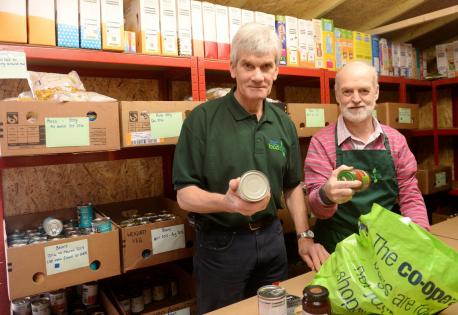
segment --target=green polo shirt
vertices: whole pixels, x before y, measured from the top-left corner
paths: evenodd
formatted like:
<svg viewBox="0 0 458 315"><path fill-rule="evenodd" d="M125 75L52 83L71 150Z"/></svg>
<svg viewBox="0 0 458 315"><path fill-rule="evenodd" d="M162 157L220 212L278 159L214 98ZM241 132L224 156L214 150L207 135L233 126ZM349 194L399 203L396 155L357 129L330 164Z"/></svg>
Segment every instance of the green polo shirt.
<svg viewBox="0 0 458 315"><path fill-rule="evenodd" d="M296 130L294 125L286 113L271 103L264 101L264 109L263 114L259 122L254 114L249 113L237 102L233 90L224 97L204 103L195 108L184 122L174 156L173 173L173 183L176 191L190 185L195 185L207 191L225 194L228 189L228 184L231 179L239 177L245 172L251 170L257 170L263 172L269 179L272 197L268 206L264 211L258 213L250 218L237 213L217 212L204 215L223 226L232 227L242 225L249 221L255 221L267 215L276 215L277 209L282 207L281 200L282 190L292 188L298 185L302 177L301 158Z"/></svg>

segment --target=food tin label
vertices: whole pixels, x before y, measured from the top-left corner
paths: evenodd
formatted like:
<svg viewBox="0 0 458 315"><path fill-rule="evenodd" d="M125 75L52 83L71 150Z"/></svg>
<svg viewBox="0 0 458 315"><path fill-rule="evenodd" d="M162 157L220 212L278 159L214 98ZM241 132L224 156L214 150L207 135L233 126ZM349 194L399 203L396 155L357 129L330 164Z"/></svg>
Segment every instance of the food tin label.
<svg viewBox="0 0 458 315"><path fill-rule="evenodd" d="M79 227L86 228L91 227L91 225L93 218L93 211L92 204L89 203L89 204L77 206L77 210L78 216Z"/></svg>
<svg viewBox="0 0 458 315"><path fill-rule="evenodd" d="M141 296L131 298L131 312L134 313L139 313L143 311L144 309L144 304L143 295L139 295Z"/></svg>
<svg viewBox="0 0 458 315"><path fill-rule="evenodd" d="M97 302L98 284L95 282L89 282L91 283L86 283L82 285L82 303L85 305L93 305Z"/></svg>
<svg viewBox="0 0 458 315"><path fill-rule="evenodd" d="M266 285L268 286L261 287L258 291L258 305L259 315L287 315L286 293L285 289L275 285Z"/></svg>
<svg viewBox="0 0 458 315"><path fill-rule="evenodd" d="M238 191L240 198L246 201L254 202L262 200L268 193L270 189L269 181L265 175L261 172L256 170L252 170L245 173L241 176Z"/></svg>

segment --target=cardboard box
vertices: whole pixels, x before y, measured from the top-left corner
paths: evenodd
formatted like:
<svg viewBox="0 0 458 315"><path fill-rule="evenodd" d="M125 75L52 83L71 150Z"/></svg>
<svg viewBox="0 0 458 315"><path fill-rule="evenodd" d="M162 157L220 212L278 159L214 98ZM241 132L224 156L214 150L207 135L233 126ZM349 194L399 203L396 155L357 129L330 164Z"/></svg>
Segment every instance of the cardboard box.
<svg viewBox="0 0 458 315"><path fill-rule="evenodd" d="M141 0L130 0L124 2L125 29L135 32L137 40L136 45L136 51L145 54L161 54L161 40L159 16L159 0L153 0L149 1Z"/></svg>
<svg viewBox="0 0 458 315"><path fill-rule="evenodd" d="M179 56L192 56L192 31L191 26L192 28L191 17L191 0L177 0L177 12L178 44Z"/></svg>
<svg viewBox="0 0 458 315"><path fill-rule="evenodd" d="M123 4L122 0L101 0L101 12L102 34L102 49L106 50L119 51L124 51L124 27Z"/></svg>
<svg viewBox="0 0 458 315"><path fill-rule="evenodd" d="M451 166L420 166L419 164L416 175L418 182L419 188L423 195L426 195L436 193L436 192L449 190L451 187L452 170Z"/></svg>
<svg viewBox="0 0 458 315"><path fill-rule="evenodd" d="M190 274L173 264L167 264L151 270L139 270L139 271L111 279L101 284L101 299L107 315L127 315L116 295L116 288L121 288L129 283L135 282L142 283L147 276L154 277L154 274L160 274L166 277L172 277L178 280L178 295L174 297L168 297L162 301L155 301L145 306L145 309L141 313L145 315L161 315L196 314L196 305L195 284Z"/></svg>
<svg viewBox="0 0 458 315"><path fill-rule="evenodd" d="M324 65L327 69L331 70L335 70L335 46L334 27L333 20L329 19L321 19L322 23L322 33L323 53Z"/></svg>
<svg viewBox="0 0 458 315"><path fill-rule="evenodd" d="M107 204L97 206L97 210L111 218L115 224L128 219L130 215L135 214L142 215L148 212L158 212L162 210L166 210L176 215L175 219L139 225L120 228L122 247L122 272L155 265L192 256L193 250L194 234L194 230L188 223L186 218L187 212L180 209L176 202L162 197L150 198Z"/></svg>
<svg viewBox="0 0 458 315"><path fill-rule="evenodd" d="M0 41L20 43L27 43L27 31L26 8L26 0L0 0L0 31Z"/></svg>
<svg viewBox="0 0 458 315"><path fill-rule="evenodd" d="M229 43L232 43L233 38L242 24L242 12L240 8L230 7L228 7L229 13Z"/></svg>
<svg viewBox="0 0 458 315"><path fill-rule="evenodd" d="M193 56L204 57L203 29L202 10L202 4L200 1L192 0L191 3L191 11L192 17L191 21L192 25L192 44Z"/></svg>
<svg viewBox="0 0 458 315"><path fill-rule="evenodd" d="M323 35L321 21L320 19L312 19L313 31L314 45L315 67L316 68L324 68L325 66L323 53L324 55L323 48Z"/></svg>
<svg viewBox="0 0 458 315"><path fill-rule="evenodd" d="M318 104L296 103L287 103L287 111L295 125L299 137L309 137L322 128L337 120L339 111L337 104Z"/></svg>
<svg viewBox="0 0 458 315"><path fill-rule="evenodd" d="M454 215L445 214L434 212L432 212L432 223L433 225L444 221L450 219L456 216Z"/></svg>
<svg viewBox="0 0 458 315"><path fill-rule="evenodd" d="M254 11L243 9L242 8L241 13L242 18L241 16L242 25L247 23L251 23L255 21Z"/></svg>
<svg viewBox="0 0 458 315"><path fill-rule="evenodd" d="M229 28L229 24L228 7L221 5L215 5L215 16L217 23L218 27L216 29L217 49L217 53L218 59L228 60L230 56Z"/></svg>
<svg viewBox="0 0 458 315"><path fill-rule="evenodd" d="M3 127L0 142L0 156L13 156L47 154L113 150L120 150L119 135L119 115L117 102L102 103L92 102L70 102L66 103L44 102L16 102L0 101L0 123ZM59 129L58 134L54 131ZM73 131L75 127L79 130Z"/></svg>
<svg viewBox="0 0 458 315"><path fill-rule="evenodd" d="M92 234L18 247L8 247L6 251L8 266L8 286L10 299L18 298L58 289L86 282L102 279L120 274L120 263L119 232L114 224L110 232ZM50 216L61 220L76 219L77 215L76 208L6 217L5 222L7 233L12 233L15 229L24 230L34 228L42 224L44 219ZM95 270L89 266L94 263L99 262L99 268ZM58 262L65 257L66 262Z"/></svg>
<svg viewBox="0 0 458 315"><path fill-rule="evenodd" d="M27 14L28 28L28 43L31 44L46 45L55 46L56 45L55 4L55 0L28 0Z"/></svg>
<svg viewBox="0 0 458 315"><path fill-rule="evenodd" d="M397 129L418 129L419 121L419 104L397 103L380 103L376 105L376 117L380 123L390 126Z"/></svg>
<svg viewBox="0 0 458 315"><path fill-rule="evenodd" d="M75 48L79 48L79 0L56 0L55 4L56 8L56 18L57 40L57 46Z"/></svg>
<svg viewBox="0 0 458 315"><path fill-rule="evenodd" d="M431 227L431 233L435 235L446 237L453 239L458 240L458 217L454 217L449 219L433 225Z"/></svg>
<svg viewBox="0 0 458 315"><path fill-rule="evenodd" d="M176 4L175 0L159 0L160 15L161 37L161 46L163 55L174 56L178 56L178 46L177 23L177 13Z"/></svg>
<svg viewBox="0 0 458 315"><path fill-rule="evenodd" d="M209 58L216 59L218 56L218 51L216 33L216 14L215 5L211 3L207 2L202 2L202 11L203 27L204 49L205 58Z"/></svg>
<svg viewBox="0 0 458 315"><path fill-rule="evenodd" d="M133 101L135 102L122 101L120 104L121 130L122 139L121 142L122 147L126 147L150 145L165 145L177 143L182 122L192 109L202 102L182 101ZM152 132L150 120L151 113L160 114L170 113L162 122L171 121L167 126L169 127L174 124L172 130L163 130L161 122L157 122L157 130L159 138L155 137L155 131ZM181 116L181 120L175 116ZM166 135L168 137L160 137Z"/></svg>
<svg viewBox="0 0 458 315"><path fill-rule="evenodd" d="M102 49L101 36L101 27L100 0L79 0L80 24L80 48L97 49Z"/></svg>
<svg viewBox="0 0 458 315"><path fill-rule="evenodd" d="M290 66L299 66L298 51L298 43L299 45L298 36L298 22L297 18L289 16L285 16L286 24L286 35L287 65Z"/></svg>

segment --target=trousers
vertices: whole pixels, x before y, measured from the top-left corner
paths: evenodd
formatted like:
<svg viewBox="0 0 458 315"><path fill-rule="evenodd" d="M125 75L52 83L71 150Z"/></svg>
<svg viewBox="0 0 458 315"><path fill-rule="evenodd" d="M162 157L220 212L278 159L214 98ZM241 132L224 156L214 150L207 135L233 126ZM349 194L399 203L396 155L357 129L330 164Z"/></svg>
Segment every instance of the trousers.
<svg viewBox="0 0 458 315"><path fill-rule="evenodd" d="M279 220L275 219L268 225L254 231L244 231L213 227L209 228L202 228L196 223L196 247L193 259L193 271L197 286L197 302L198 314L203 314L250 297L256 295L258 289L263 286L287 279L287 258L282 226Z"/></svg>

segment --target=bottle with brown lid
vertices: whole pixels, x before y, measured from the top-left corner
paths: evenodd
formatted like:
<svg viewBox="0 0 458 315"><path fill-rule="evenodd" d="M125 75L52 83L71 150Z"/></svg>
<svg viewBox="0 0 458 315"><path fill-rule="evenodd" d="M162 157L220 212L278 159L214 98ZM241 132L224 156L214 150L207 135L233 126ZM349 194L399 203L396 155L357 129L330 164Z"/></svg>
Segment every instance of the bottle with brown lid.
<svg viewBox="0 0 458 315"><path fill-rule="evenodd" d="M325 287L318 285L309 285L304 288L303 293L302 306L303 310L302 315L331 315L331 306L329 298L329 291Z"/></svg>

